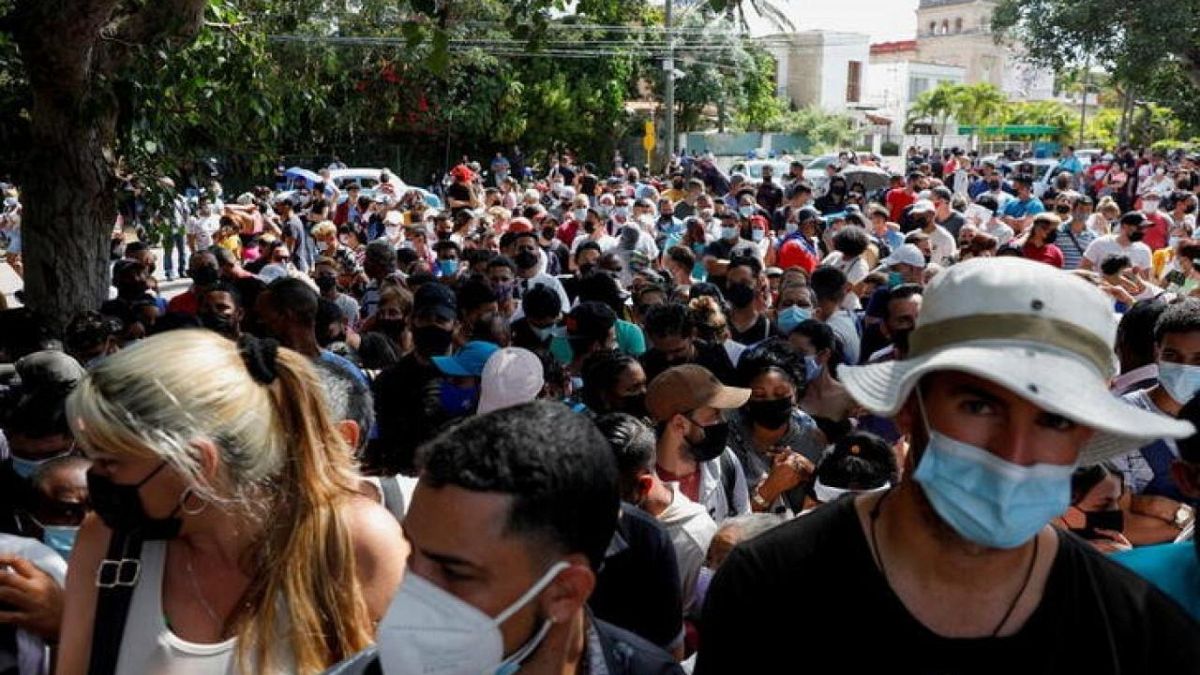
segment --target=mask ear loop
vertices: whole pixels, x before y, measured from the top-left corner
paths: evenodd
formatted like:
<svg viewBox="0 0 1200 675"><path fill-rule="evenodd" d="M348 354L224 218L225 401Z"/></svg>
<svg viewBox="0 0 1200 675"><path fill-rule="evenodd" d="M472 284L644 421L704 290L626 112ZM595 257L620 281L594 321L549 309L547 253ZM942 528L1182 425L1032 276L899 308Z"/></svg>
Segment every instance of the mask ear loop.
<svg viewBox="0 0 1200 675"><path fill-rule="evenodd" d="M553 582L560 572L571 566L565 561L559 561L550 567L544 575L527 591L506 609L492 620L497 629L504 622L527 604ZM521 662L537 649L554 623L554 619L545 619L535 635L512 654L501 662L494 672L500 675L508 675L519 670Z"/></svg>

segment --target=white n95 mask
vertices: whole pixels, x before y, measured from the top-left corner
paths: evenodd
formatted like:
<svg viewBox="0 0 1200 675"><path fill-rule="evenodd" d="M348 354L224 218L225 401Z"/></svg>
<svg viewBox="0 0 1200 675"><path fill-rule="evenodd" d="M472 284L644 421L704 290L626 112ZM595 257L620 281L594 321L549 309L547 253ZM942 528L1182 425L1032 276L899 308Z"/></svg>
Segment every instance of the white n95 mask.
<svg viewBox="0 0 1200 675"><path fill-rule="evenodd" d="M552 621L546 620L530 640L505 659L500 626L543 591L569 563L561 560L553 565L529 590L494 618L416 574L406 575L377 630L381 668L386 675L511 675L519 670L522 662L534 652L549 631Z"/></svg>

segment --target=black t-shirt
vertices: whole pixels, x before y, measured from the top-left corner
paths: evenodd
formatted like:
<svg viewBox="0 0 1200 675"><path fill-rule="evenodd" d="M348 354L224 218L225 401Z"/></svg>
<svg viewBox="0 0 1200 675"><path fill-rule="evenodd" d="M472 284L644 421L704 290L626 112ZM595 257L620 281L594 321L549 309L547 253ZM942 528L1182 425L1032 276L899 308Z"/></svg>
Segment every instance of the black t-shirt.
<svg viewBox="0 0 1200 675"><path fill-rule="evenodd" d="M711 343L698 339L693 342L695 356L692 360L676 363L670 363L661 352L654 349L647 350L640 359L648 381L652 381L656 376L671 367L688 363L702 366L708 369L718 380L727 385L734 385L734 367L723 345Z"/></svg>
<svg viewBox="0 0 1200 675"><path fill-rule="evenodd" d="M392 474L398 473L413 474L416 448L433 434L441 421L437 419L436 396L431 390L442 375L435 366L419 362L414 354L410 353L393 366L383 371L374 381L373 388L377 434L368 444L366 465L369 472Z"/></svg>
<svg viewBox="0 0 1200 675"><path fill-rule="evenodd" d="M1200 627L1178 606L1139 577L1107 559L1078 538L1062 533L1041 603L1017 634L1001 638L955 639L939 637L913 618L876 568L850 496L772 530L736 548L721 566L707 594L696 675L780 672L781 654L799 638L809 645L818 645L823 658L856 672L1033 674L1038 673L1200 673ZM815 657L810 649L793 662Z"/></svg>
<svg viewBox="0 0 1200 675"><path fill-rule="evenodd" d="M756 344L772 336L775 332L773 324L769 321L765 315L760 314L756 322L744 331L739 331L733 323L729 322L728 327L732 341L748 346Z"/></svg>
<svg viewBox="0 0 1200 675"><path fill-rule="evenodd" d="M458 182L454 182L447 188L446 193L448 200L453 200L469 202L471 198L471 192L468 186ZM469 210L469 207L463 206L457 206L452 209L453 214L463 210Z"/></svg>
<svg viewBox="0 0 1200 675"><path fill-rule="evenodd" d="M666 650L682 636L683 626L681 588L675 552L669 536L654 518L634 506L623 503L614 542L598 574L595 589L587 602L596 617L632 632Z"/></svg>
<svg viewBox="0 0 1200 675"><path fill-rule="evenodd" d="M950 215L946 220L937 222L937 224L944 228L957 240L959 232L965 223L965 218L958 211L951 211Z"/></svg>

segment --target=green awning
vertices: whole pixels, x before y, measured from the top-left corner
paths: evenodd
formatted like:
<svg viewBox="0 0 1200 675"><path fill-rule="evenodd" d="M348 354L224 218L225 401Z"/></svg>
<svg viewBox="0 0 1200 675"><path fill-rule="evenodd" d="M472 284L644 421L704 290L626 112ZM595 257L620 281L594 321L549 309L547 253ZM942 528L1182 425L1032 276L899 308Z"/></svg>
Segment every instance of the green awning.
<svg viewBox="0 0 1200 675"><path fill-rule="evenodd" d="M979 134L993 136L1050 136L1059 134L1061 130L1059 127L1044 125L989 125L985 126L975 125L963 125L958 127L958 135L965 135Z"/></svg>

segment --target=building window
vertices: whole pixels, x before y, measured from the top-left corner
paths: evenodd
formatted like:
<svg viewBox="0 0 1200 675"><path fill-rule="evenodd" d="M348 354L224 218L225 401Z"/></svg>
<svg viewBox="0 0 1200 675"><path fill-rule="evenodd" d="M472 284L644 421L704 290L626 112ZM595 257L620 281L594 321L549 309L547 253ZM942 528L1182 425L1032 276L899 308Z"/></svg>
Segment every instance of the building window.
<svg viewBox="0 0 1200 675"><path fill-rule="evenodd" d="M928 78L916 77L911 77L909 83L909 92L908 101L913 101L921 95L922 93L930 88L930 82Z"/></svg>
<svg viewBox="0 0 1200 675"><path fill-rule="evenodd" d="M963 18L957 18L955 22L955 33L961 33L963 29Z"/></svg>
<svg viewBox="0 0 1200 675"><path fill-rule="evenodd" d="M932 35L936 34L936 22L932 21L929 23L928 34Z"/></svg>
<svg viewBox="0 0 1200 675"><path fill-rule="evenodd" d="M861 94L861 85L862 61L848 61L848 73L846 95L846 101L849 103L856 103L860 102Z"/></svg>
<svg viewBox="0 0 1200 675"><path fill-rule="evenodd" d="M940 33L944 35L949 33L949 20L947 19L942 22Z"/></svg>

